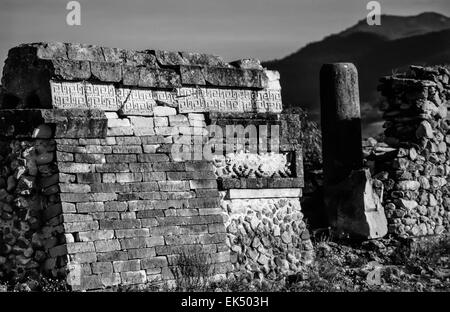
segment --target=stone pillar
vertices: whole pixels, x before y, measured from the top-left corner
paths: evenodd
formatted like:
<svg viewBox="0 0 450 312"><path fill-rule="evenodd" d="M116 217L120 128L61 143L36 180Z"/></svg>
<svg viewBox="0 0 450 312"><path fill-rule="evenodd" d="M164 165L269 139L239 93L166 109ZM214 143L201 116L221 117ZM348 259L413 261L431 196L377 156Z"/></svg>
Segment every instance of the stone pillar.
<svg viewBox="0 0 450 312"><path fill-rule="evenodd" d="M368 238L383 237L387 231L387 225L380 199L372 187L372 181L369 170L363 168L361 124L358 83L358 76L356 67L350 63L323 64L320 74L321 102L321 117L324 178L324 203L330 224L338 235L346 235Z"/></svg>
<svg viewBox="0 0 450 312"><path fill-rule="evenodd" d="M333 63L331 64L324 64L321 69L320 76L321 116L323 158L325 185L332 185L340 182L348 176L351 170L362 168L362 147L361 124L357 68L352 63Z"/></svg>

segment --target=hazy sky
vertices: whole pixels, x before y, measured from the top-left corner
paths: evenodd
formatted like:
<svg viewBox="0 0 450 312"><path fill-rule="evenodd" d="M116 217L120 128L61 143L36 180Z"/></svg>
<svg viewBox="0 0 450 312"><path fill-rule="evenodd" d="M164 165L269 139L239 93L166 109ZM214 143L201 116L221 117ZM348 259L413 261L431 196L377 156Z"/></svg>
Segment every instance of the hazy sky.
<svg viewBox="0 0 450 312"><path fill-rule="evenodd" d="M265 60L280 58L297 50L309 42L320 40L325 36L342 30L365 18L367 0L79 0L81 7L81 26L67 26L66 21L68 0L0 0L0 68L2 66L8 50L15 45L26 42L55 41L92 43L114 47L131 48L149 48L206 52L222 55L228 61L246 57L255 57ZM426 11L434 11L450 16L450 0L380 0L383 14L413 15Z"/></svg>

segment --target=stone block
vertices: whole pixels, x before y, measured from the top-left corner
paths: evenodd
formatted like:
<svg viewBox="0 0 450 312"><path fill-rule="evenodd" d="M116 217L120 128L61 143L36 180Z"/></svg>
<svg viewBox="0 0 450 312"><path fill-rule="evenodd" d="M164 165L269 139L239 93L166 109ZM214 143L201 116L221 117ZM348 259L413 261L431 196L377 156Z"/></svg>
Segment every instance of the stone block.
<svg viewBox="0 0 450 312"><path fill-rule="evenodd" d="M134 134L133 129L132 127L116 127L112 128L108 128L107 131L107 136L130 136Z"/></svg>
<svg viewBox="0 0 450 312"><path fill-rule="evenodd" d="M125 229L129 229L140 228L141 226L140 220L137 220L130 219L126 220L99 220L100 229L109 230Z"/></svg>
<svg viewBox="0 0 450 312"><path fill-rule="evenodd" d="M111 262L97 262L92 264L91 263L92 271L94 274L111 273L113 272L113 267Z"/></svg>
<svg viewBox="0 0 450 312"><path fill-rule="evenodd" d="M92 78L105 82L120 82L122 79L122 68L120 64L113 63L107 62L91 62L90 66Z"/></svg>
<svg viewBox="0 0 450 312"><path fill-rule="evenodd" d="M85 148L85 152L89 154L91 153L98 154L111 154L112 152L112 147L110 146L91 145L87 145L83 148ZM110 137L109 139L111 139Z"/></svg>
<svg viewBox="0 0 450 312"><path fill-rule="evenodd" d="M214 86L239 87L254 88L258 88L262 89L264 87L262 81L263 71L251 69L243 69L223 68L207 67L203 69L203 75L206 82Z"/></svg>
<svg viewBox="0 0 450 312"><path fill-rule="evenodd" d="M333 202L340 203L337 208L337 228L344 233L357 237L370 239L382 237L387 234L387 222L383 207L379 198L372 186L372 181L369 169L362 169L357 171L353 171L349 177L341 183L327 190L325 200L327 202ZM344 200L336 198L341 198L341 194L347 194Z"/></svg>
<svg viewBox="0 0 450 312"><path fill-rule="evenodd" d="M139 154L138 157L138 161L141 162L147 162L151 163L156 162L168 162L170 157L164 154Z"/></svg>
<svg viewBox="0 0 450 312"><path fill-rule="evenodd" d="M77 177L77 182L80 183L100 183L101 181L101 174L97 173L80 173L76 175Z"/></svg>
<svg viewBox="0 0 450 312"><path fill-rule="evenodd" d="M70 60L76 60L85 61L98 62L105 61L101 48L97 46L85 44L79 44L73 43L67 45L67 55Z"/></svg>
<svg viewBox="0 0 450 312"><path fill-rule="evenodd" d="M157 127L165 127L169 125L168 120L168 118L164 116L156 116L158 117L154 117L154 126Z"/></svg>
<svg viewBox="0 0 450 312"><path fill-rule="evenodd" d="M95 246L95 250L98 252L109 252L119 250L121 250L121 247L119 241L115 239L110 239L112 240L99 240L94 242Z"/></svg>
<svg viewBox="0 0 450 312"><path fill-rule="evenodd" d="M116 180L118 183L122 183L141 182L142 180L142 174L140 173L116 173Z"/></svg>
<svg viewBox="0 0 450 312"><path fill-rule="evenodd" d="M142 173L147 172L151 172L152 170L152 165L149 163L130 163L129 166L130 171L133 172L140 172Z"/></svg>
<svg viewBox="0 0 450 312"><path fill-rule="evenodd" d="M177 191L185 191L189 190L189 182L187 181L159 181L158 184L161 192L162 191L172 192Z"/></svg>
<svg viewBox="0 0 450 312"><path fill-rule="evenodd" d="M114 272L123 272L138 271L141 269L141 265L140 260L130 260L126 261L114 261L112 264L114 268Z"/></svg>
<svg viewBox="0 0 450 312"><path fill-rule="evenodd" d="M158 191L159 189L158 183L156 182L143 182L139 183L135 183L131 184L131 188L132 192L147 192Z"/></svg>
<svg viewBox="0 0 450 312"><path fill-rule="evenodd" d="M128 118L118 119L117 115L115 112L116 116L115 118L108 118L107 124L109 128L124 127L130 127L131 125L130 121Z"/></svg>
<svg viewBox="0 0 450 312"><path fill-rule="evenodd" d="M184 85L205 85L206 83L201 66L180 66L181 83Z"/></svg>
<svg viewBox="0 0 450 312"><path fill-rule="evenodd" d="M301 197L302 193L300 188L293 188L285 189L281 188L279 189L230 189L227 196L231 199L248 198L248 199L255 198L297 198Z"/></svg>
<svg viewBox="0 0 450 312"><path fill-rule="evenodd" d="M104 210L104 203L102 202L87 202L83 203L78 203L76 204L76 208L78 213L84 213L103 212Z"/></svg>
<svg viewBox="0 0 450 312"><path fill-rule="evenodd" d="M157 181L166 180L166 173L164 172L145 172L147 173L143 173L143 180L144 182L153 181Z"/></svg>
<svg viewBox="0 0 450 312"><path fill-rule="evenodd" d="M217 181L215 180L209 180L203 179L201 180L193 180L189 181L190 187L192 189L217 189Z"/></svg>
<svg viewBox="0 0 450 312"><path fill-rule="evenodd" d="M95 171L101 173L108 173L125 172L129 172L130 170L128 164L129 163L125 163L115 162L116 163L112 163L97 165L95 165ZM113 156L119 156L117 155L110 155ZM136 155L132 155L130 156L134 156Z"/></svg>
<svg viewBox="0 0 450 312"><path fill-rule="evenodd" d="M214 198L193 198L188 200L189 206L189 207L194 208L204 209L205 208L216 208L220 206L219 199L218 197Z"/></svg>
<svg viewBox="0 0 450 312"><path fill-rule="evenodd" d="M120 274L118 273L102 273L104 274L100 274L100 276L101 282L104 287L108 287L115 286L119 285L121 282Z"/></svg>
<svg viewBox="0 0 450 312"><path fill-rule="evenodd" d="M165 241L163 236L152 236L150 237L146 237L145 240L146 243L146 247L151 247L160 246L165 244L164 241Z"/></svg>
<svg viewBox="0 0 450 312"><path fill-rule="evenodd" d="M209 171L214 172L214 168L212 163L205 161L185 161L186 171Z"/></svg>
<svg viewBox="0 0 450 312"><path fill-rule="evenodd" d="M128 272L122 272L120 273L122 282L123 285L140 284L144 284L147 280L147 278L145 270L140 270L142 271Z"/></svg>
<svg viewBox="0 0 450 312"><path fill-rule="evenodd" d="M91 78L90 64L86 61L80 61L70 60L58 59L52 61L54 68L54 76L62 80L72 81L73 80L87 80Z"/></svg>
<svg viewBox="0 0 450 312"><path fill-rule="evenodd" d="M146 248L147 246L145 237L136 237L132 238L126 238L120 239L120 241L122 249L127 249L142 248Z"/></svg>
<svg viewBox="0 0 450 312"><path fill-rule="evenodd" d="M181 86L180 77L175 71L167 69L154 69L142 67L139 72L139 77L138 86L141 87L166 88L175 88Z"/></svg>
<svg viewBox="0 0 450 312"><path fill-rule="evenodd" d="M143 259L141 262L141 268L144 269L160 268L169 266L168 265L167 258L164 256L158 256L160 257L155 257L147 259Z"/></svg>
<svg viewBox="0 0 450 312"><path fill-rule="evenodd" d="M58 168L59 172L66 173L85 173L92 172L94 167L90 164L86 164L67 162L58 162Z"/></svg>
<svg viewBox="0 0 450 312"><path fill-rule="evenodd" d="M83 221L81 222L66 222L63 224L64 230L68 233L81 232L85 231L98 230L99 226L98 222L96 221Z"/></svg>
<svg viewBox="0 0 450 312"><path fill-rule="evenodd" d="M85 253L78 253L71 255L70 254L70 259L75 262L77 262L81 264L86 263L92 263L97 261L97 254L94 252L87 252Z"/></svg>
<svg viewBox="0 0 450 312"><path fill-rule="evenodd" d="M136 155L126 155L118 154L115 154L111 155L106 155L106 162L109 163L134 163L138 160L137 159Z"/></svg>
<svg viewBox="0 0 450 312"><path fill-rule="evenodd" d="M121 212L126 211L128 206L126 202L123 202L114 201L110 202L106 202L104 205L104 211L116 211Z"/></svg>
<svg viewBox="0 0 450 312"><path fill-rule="evenodd" d="M149 236L150 234L150 230L146 228L141 228L143 229L129 229L119 230L115 230L115 237L120 238L129 238L134 237Z"/></svg>
<svg viewBox="0 0 450 312"><path fill-rule="evenodd" d="M114 236L114 231L112 230L95 230L97 231L78 232L77 237L78 240L82 242L94 241L105 240L109 240L113 238Z"/></svg>
<svg viewBox="0 0 450 312"><path fill-rule="evenodd" d="M153 170L156 171L183 171L186 169L185 164L186 163L180 162L165 162L161 163L154 163L153 166Z"/></svg>
<svg viewBox="0 0 450 312"><path fill-rule="evenodd" d="M123 261L128 260L128 255L126 251L110 251L112 252L98 253L97 254L98 261Z"/></svg>
<svg viewBox="0 0 450 312"><path fill-rule="evenodd" d="M67 252L70 254L81 253L90 252L94 252L95 250L94 243L92 242L77 242L73 243L69 243L66 245L67 249Z"/></svg>
<svg viewBox="0 0 450 312"><path fill-rule="evenodd" d="M177 112L175 108L164 106L155 106L153 110L155 118L156 117L162 117L173 116L177 114Z"/></svg>
<svg viewBox="0 0 450 312"><path fill-rule="evenodd" d="M154 50L153 53L156 57L158 63L164 66L166 66L187 65L188 63L178 52L159 50Z"/></svg>
<svg viewBox="0 0 450 312"><path fill-rule="evenodd" d="M246 58L248 59L243 59L235 61L229 64L238 68L245 69L255 69L262 70L263 68L260 61L258 59L250 58Z"/></svg>
<svg viewBox="0 0 450 312"><path fill-rule="evenodd" d="M135 249L128 249L128 255L130 259L146 259L154 257L156 256L155 248L139 248ZM142 265L142 260L141 262L141 267Z"/></svg>
<svg viewBox="0 0 450 312"><path fill-rule="evenodd" d="M56 158L58 161L65 162L72 162L74 161L74 157L72 153L69 153L57 151L56 154Z"/></svg>
<svg viewBox="0 0 450 312"><path fill-rule="evenodd" d="M112 147L112 152L115 154L138 154L142 153L142 146L140 145L118 145Z"/></svg>

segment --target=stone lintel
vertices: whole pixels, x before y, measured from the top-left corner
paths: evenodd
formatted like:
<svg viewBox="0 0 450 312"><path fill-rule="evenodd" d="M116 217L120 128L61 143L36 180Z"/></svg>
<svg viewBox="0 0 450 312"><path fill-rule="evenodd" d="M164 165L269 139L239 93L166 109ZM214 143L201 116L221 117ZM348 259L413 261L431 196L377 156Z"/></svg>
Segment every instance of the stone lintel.
<svg viewBox="0 0 450 312"><path fill-rule="evenodd" d="M243 199L264 198L290 198L301 197L302 193L302 188L280 188L278 189L232 189L228 190L227 197L229 199Z"/></svg>

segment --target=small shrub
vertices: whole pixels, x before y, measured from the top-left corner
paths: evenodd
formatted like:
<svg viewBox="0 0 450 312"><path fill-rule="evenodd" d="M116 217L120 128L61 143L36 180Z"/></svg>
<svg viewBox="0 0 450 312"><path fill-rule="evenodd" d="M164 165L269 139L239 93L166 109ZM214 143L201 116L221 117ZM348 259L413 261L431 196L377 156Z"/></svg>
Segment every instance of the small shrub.
<svg viewBox="0 0 450 312"><path fill-rule="evenodd" d="M206 288L211 274L212 268L207 254L198 252L193 251L181 253L178 258L176 264L172 269L172 272L175 278L176 286L175 290L182 291L198 291Z"/></svg>

